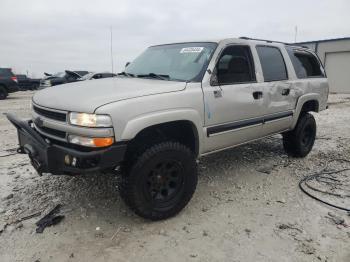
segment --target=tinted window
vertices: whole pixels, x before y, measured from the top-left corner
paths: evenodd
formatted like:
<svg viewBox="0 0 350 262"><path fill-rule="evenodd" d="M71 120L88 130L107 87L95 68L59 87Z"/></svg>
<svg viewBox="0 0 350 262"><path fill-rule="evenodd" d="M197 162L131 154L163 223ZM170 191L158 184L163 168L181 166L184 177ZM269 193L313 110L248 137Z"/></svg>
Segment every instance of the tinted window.
<svg viewBox="0 0 350 262"><path fill-rule="evenodd" d="M262 68L263 73L265 81L273 81L284 80L288 79L285 63L282 55L279 49L275 47L267 46L257 46L257 50Z"/></svg>
<svg viewBox="0 0 350 262"><path fill-rule="evenodd" d="M27 78L26 75L16 75L17 79L20 80L25 80Z"/></svg>
<svg viewBox="0 0 350 262"><path fill-rule="evenodd" d="M5 76L13 76L12 70L8 68L0 68L0 75Z"/></svg>
<svg viewBox="0 0 350 262"><path fill-rule="evenodd" d="M229 84L249 82L255 81L255 72L252 60L250 49L248 46L230 46L225 49L221 55L216 68L217 72L217 76L219 84Z"/></svg>
<svg viewBox="0 0 350 262"><path fill-rule="evenodd" d="M317 58L312 54L308 52L304 51L293 50L290 48L288 48L288 53L290 57L297 76L298 78L319 77L324 77L324 75L321 69L321 66Z"/></svg>

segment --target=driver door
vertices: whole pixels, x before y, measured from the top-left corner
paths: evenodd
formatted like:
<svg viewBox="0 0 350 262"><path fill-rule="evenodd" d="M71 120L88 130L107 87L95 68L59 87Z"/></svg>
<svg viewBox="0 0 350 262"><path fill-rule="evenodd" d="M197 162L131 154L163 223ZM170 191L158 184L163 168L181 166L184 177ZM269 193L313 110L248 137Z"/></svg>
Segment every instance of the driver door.
<svg viewBox="0 0 350 262"><path fill-rule="evenodd" d="M220 54L210 81L202 85L204 94L205 110L205 130L206 136L205 151L208 152L222 149L234 146L257 138L261 135L264 111L264 99L261 84L257 83L254 62L250 46L246 45L231 45L224 47Z"/></svg>

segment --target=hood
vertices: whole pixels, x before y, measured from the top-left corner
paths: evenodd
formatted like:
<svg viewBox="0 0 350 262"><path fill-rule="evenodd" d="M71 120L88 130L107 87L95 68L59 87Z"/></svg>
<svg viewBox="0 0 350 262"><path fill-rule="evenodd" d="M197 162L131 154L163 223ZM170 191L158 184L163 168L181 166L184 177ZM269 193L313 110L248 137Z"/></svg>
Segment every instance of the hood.
<svg viewBox="0 0 350 262"><path fill-rule="evenodd" d="M127 99L150 95L179 91L183 90L186 86L186 82L177 82L151 79L131 78L115 77L117 78L109 78L87 81L81 81L47 88L37 92L33 97L33 102L41 106L59 110L80 112L93 113L95 109L105 104Z"/></svg>

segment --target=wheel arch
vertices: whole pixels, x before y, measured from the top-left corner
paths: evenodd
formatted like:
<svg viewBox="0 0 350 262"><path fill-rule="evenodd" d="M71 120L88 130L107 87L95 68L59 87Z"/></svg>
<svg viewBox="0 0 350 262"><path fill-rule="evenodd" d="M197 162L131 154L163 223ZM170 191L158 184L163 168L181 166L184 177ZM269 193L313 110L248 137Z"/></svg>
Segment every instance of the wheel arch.
<svg viewBox="0 0 350 262"><path fill-rule="evenodd" d="M179 141L190 147L197 157L201 151L201 146L203 139L203 133L199 131L202 130L202 122L198 113L192 109L184 109L182 110L174 110L162 112L156 112L138 117L131 120L127 123L121 135L121 140L129 140L133 141L146 134L153 134L162 135Z"/></svg>
<svg viewBox="0 0 350 262"><path fill-rule="evenodd" d="M320 94L314 93L310 93L312 94L307 94L302 96L298 99L295 112L294 117L292 128L293 129L294 129L298 121L300 114L304 112L318 112L320 111L320 107L321 99Z"/></svg>

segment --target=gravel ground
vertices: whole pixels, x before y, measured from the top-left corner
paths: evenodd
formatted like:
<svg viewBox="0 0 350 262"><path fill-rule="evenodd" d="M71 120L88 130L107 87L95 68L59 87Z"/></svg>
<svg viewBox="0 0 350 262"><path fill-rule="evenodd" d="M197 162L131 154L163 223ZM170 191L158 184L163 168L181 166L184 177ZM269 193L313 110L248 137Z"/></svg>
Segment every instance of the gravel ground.
<svg viewBox="0 0 350 262"><path fill-rule="evenodd" d="M298 187L300 179L321 169L330 159L339 158L350 159L350 95L330 95L330 109L316 115L318 126L317 138L313 151L304 159L289 158L284 152L279 135L202 158L199 162L200 175L197 190L191 202L177 217L159 222L148 222L134 215L118 197L117 176L100 174L73 177L45 175L41 177L36 174L26 156L14 154L17 141L16 131L1 113L0 118L0 261L189 261L334 261L350 261L350 218L345 212L325 206L302 193ZM46 228L42 235L35 232L35 222L41 217L36 217L19 222L20 218L39 212L45 213L58 203L62 205L61 213L66 216L60 224ZM13 112L22 117L29 117L29 102L32 92L19 92L0 102L0 112ZM349 197L331 198L319 193L320 196L350 208ZM341 175L344 190L350 186L348 172ZM346 163L333 163L332 168L346 167Z"/></svg>

